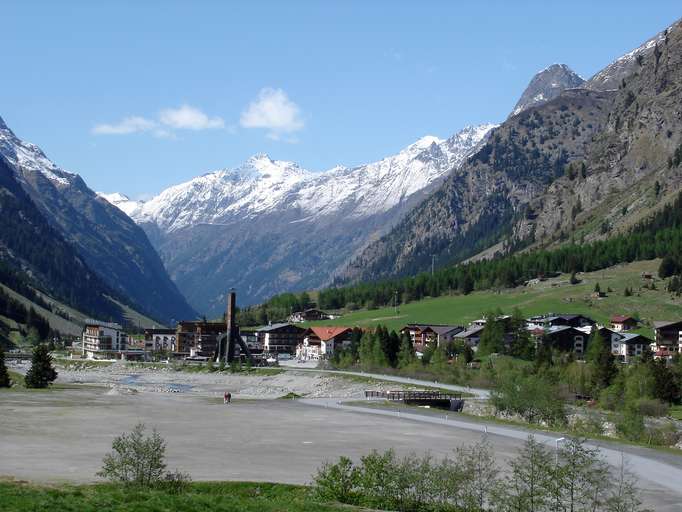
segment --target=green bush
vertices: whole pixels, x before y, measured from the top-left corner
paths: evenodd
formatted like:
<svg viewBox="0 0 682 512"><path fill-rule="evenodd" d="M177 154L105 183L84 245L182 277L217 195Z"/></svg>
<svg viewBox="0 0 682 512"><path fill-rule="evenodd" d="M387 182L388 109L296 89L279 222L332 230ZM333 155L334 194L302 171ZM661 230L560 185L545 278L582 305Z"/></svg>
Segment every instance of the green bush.
<svg viewBox="0 0 682 512"><path fill-rule="evenodd" d="M329 463L325 463L318 471L314 478L315 485L313 491L316 498L326 501L334 501L354 505L359 502L358 490L360 470L355 467L350 459L342 456L337 463L333 464Z"/></svg>
<svg viewBox="0 0 682 512"><path fill-rule="evenodd" d="M635 404L636 409L640 415L646 416L657 417L667 416L670 408L669 405L659 400L655 399L642 398L636 401Z"/></svg>
<svg viewBox="0 0 682 512"><path fill-rule="evenodd" d="M115 438L112 444L112 452L104 456L102 469L96 475L105 478L115 483L144 488L151 488L156 487L164 489L171 493L180 493L187 489L191 480L188 474L175 471L166 473L165 453L166 443L155 428L149 436L145 436L145 425L139 422L130 433L125 433Z"/></svg>

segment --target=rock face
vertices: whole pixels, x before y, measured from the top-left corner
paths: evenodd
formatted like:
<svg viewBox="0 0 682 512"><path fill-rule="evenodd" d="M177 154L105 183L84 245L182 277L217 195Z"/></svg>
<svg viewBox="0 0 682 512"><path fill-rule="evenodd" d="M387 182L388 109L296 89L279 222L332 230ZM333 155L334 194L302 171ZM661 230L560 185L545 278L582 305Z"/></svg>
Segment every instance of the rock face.
<svg viewBox="0 0 682 512"><path fill-rule="evenodd" d="M80 176L63 170L49 160L37 146L20 140L0 118L0 153L14 173L14 177L52 227L68 242L73 246L84 263L132 307L162 322L195 316L194 312L169 278L160 259L142 230L120 210L101 198L87 186Z"/></svg>
<svg viewBox="0 0 682 512"><path fill-rule="evenodd" d="M588 240L607 236L612 231L627 227L677 192L682 184L682 167L675 155L682 154L682 28L678 21L672 27L607 67L579 88L566 89L551 100L526 107L493 131L483 146L452 174L434 194L412 211L386 235L366 248L345 270L343 277L350 281L378 279L391 276L412 274L429 269L434 255L439 265L455 263L487 251L487 256L524 247L556 244L569 239Z"/></svg>
<svg viewBox="0 0 682 512"><path fill-rule="evenodd" d="M371 240L388 230L403 214L422 200L481 143L493 125L466 128L447 140L426 136L395 155L373 163L352 168L338 167L319 173L310 172L291 162L272 160L266 155L256 155L239 167L212 172L166 190L147 202L139 205L128 213L147 233L159 252L174 280L195 308L208 314L222 312L226 284L238 288L242 303L254 303L280 292L315 288L331 282L339 268Z"/></svg>
<svg viewBox="0 0 682 512"><path fill-rule="evenodd" d="M515 106L511 115L515 115L532 106L536 106L556 98L559 94L565 90L582 86L586 81L564 64L553 64L537 73L532 79Z"/></svg>

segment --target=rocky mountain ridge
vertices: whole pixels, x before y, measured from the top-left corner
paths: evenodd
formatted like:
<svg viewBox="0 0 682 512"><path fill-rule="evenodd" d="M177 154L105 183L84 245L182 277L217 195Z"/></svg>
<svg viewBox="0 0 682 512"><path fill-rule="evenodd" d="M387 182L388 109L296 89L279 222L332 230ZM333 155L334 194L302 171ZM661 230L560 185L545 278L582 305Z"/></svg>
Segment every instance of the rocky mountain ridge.
<svg viewBox="0 0 682 512"><path fill-rule="evenodd" d="M518 114L529 107L538 105L554 99L562 92L567 89L581 87L586 81L564 64L552 64L535 75L532 79L515 106L511 114L512 116Z"/></svg>
<svg viewBox="0 0 682 512"><path fill-rule="evenodd" d="M682 140L682 29L680 21L614 62L579 87L566 89L552 99L527 106L492 132L486 143L446 180L436 192L411 212L386 235L366 248L348 267L342 276L345 281L373 280L391 276L414 274L428 269L434 256L439 265L451 264L484 253L489 257L498 252L559 243L571 239L578 240L598 238L632 223L681 188L680 167L674 158Z"/></svg>

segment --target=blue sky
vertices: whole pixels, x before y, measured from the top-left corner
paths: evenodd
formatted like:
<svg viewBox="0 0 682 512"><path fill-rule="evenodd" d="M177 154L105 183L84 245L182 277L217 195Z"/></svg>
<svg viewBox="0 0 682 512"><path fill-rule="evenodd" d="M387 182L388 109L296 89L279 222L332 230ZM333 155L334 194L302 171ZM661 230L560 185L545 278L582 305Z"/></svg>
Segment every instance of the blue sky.
<svg viewBox="0 0 682 512"><path fill-rule="evenodd" d="M254 153L265 152L277 159L295 160L310 170L324 170L337 164L354 165L390 155L427 133L445 138L465 125L503 120L535 72L554 62L565 63L586 78L673 22L681 14L679 1L519 2L372 1L114 2L4 0L2 4L0 114L19 136L39 145L58 165L81 174L93 189L142 197L211 170L237 165Z"/></svg>

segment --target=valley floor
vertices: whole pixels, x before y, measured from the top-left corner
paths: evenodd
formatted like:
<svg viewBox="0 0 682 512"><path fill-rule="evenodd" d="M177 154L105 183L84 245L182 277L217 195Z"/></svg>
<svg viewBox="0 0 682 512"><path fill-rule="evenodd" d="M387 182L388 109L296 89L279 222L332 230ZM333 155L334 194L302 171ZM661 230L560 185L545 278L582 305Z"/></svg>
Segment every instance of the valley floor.
<svg viewBox="0 0 682 512"><path fill-rule="evenodd" d="M454 447L480 441L485 425L477 421L404 413L399 417L394 412L342 404L360 398L365 388L396 388L399 383L385 383L310 372L285 372L269 375L194 374L182 372L144 371L118 364L105 370L61 371L60 381L72 385L67 389L0 392L0 476L50 483L86 483L96 481L95 474L114 437L140 422L158 429L168 443L168 468L189 472L194 480L270 481L294 484L310 483L313 473L325 462L346 455L356 459L373 449L395 448L399 454L431 452L436 458L451 454ZM682 492L676 482L682 481L682 457L613 443L605 455L613 463L622 449L631 461L647 504L660 512L678 510ZM497 457L503 463L515 455L529 430L490 424L487 433ZM308 394L303 400L252 399L280 397L289 393ZM557 434L537 433L538 439L553 447ZM222 404L222 392L230 389L236 399L231 405ZM89 385L99 380L100 388Z"/></svg>

